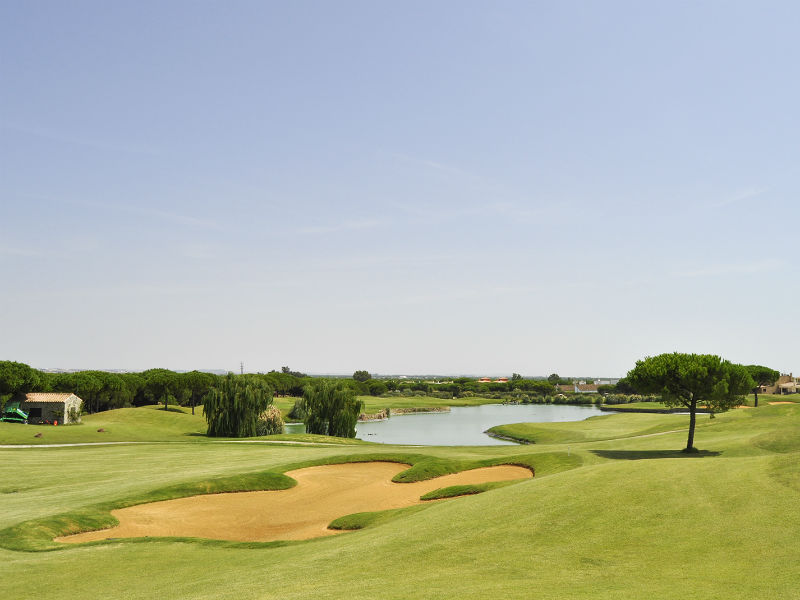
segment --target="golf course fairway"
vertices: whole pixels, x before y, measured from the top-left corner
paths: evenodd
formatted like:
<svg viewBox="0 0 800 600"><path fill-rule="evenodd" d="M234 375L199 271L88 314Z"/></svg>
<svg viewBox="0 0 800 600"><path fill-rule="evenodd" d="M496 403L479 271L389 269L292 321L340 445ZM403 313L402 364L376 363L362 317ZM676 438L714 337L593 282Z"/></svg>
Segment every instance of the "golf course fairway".
<svg viewBox="0 0 800 600"><path fill-rule="evenodd" d="M644 414L608 414L577 423L515 424L511 432L533 443L526 445L467 447L406 447L364 443L332 445L323 438L279 436L239 444L197 436L197 420L190 415L143 408L87 416L83 425L63 428L72 442L94 441L101 418L109 439L127 436L137 422L136 444L0 449L0 558L8 575L0 580L0 598L70 599L287 599L332 598L362 599L503 598L555 600L686 598L709 600L748 598L762 600L799 598L800 574L800 404L768 404L793 398L764 398L757 407L698 417L695 455L682 454L688 422L686 415ZM303 488L300 473L326 465L376 462L387 467L381 485L401 487L419 482L445 489L438 497L471 493L445 502L426 502L385 510L375 507L336 518L332 526L354 531L306 540L234 541L208 539L206 534L108 540L71 544L55 542L56 537L117 526L112 511L182 498L261 490L277 496ZM517 465L535 473L535 477L513 482L454 485L435 478L501 465ZM0 424L0 440L17 439L22 445L39 430L47 437L55 428ZM163 440L147 442L148 430Z"/></svg>

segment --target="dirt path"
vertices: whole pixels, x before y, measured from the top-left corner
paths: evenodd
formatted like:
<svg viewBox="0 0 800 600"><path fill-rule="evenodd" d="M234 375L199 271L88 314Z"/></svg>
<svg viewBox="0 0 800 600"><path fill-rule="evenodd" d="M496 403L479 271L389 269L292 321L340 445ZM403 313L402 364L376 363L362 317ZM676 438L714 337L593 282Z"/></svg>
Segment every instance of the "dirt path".
<svg viewBox="0 0 800 600"><path fill-rule="evenodd" d="M110 538L158 536L173 536L245 541L297 540L332 535L339 532L326 528L335 518L354 513L399 508L421 503L420 496L436 489L457 485L530 478L532 474L528 469L507 465L476 469L416 483L393 483L390 478L409 467L398 463L372 462L318 466L286 472L299 483L289 490L212 494L144 504L112 511L121 524L114 528L57 538L58 542L76 543Z"/></svg>

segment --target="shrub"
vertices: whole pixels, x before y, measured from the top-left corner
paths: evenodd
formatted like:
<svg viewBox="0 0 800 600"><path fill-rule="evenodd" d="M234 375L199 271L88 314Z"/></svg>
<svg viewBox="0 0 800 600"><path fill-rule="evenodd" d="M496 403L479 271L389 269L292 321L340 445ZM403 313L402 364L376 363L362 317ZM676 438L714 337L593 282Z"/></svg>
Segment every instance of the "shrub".
<svg viewBox="0 0 800 600"><path fill-rule="evenodd" d="M256 426L256 435L260 436L269 435L280 434L284 432L284 422L279 409L274 406L270 406L266 411L262 412L258 419Z"/></svg>
<svg viewBox="0 0 800 600"><path fill-rule="evenodd" d="M295 421L304 421L307 416L307 412L303 398L298 398L300 399L295 400L294 404L292 408L288 413L287 417Z"/></svg>
<svg viewBox="0 0 800 600"><path fill-rule="evenodd" d="M72 406L68 410L67 416L68 418L67 423L79 423L81 420L81 411L79 407Z"/></svg>

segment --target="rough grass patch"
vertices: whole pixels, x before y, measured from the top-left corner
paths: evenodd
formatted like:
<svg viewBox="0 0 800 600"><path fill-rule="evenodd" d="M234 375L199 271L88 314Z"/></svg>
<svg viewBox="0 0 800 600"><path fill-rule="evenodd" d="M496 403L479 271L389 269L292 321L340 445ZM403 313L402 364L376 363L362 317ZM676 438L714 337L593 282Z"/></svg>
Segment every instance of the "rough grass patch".
<svg viewBox="0 0 800 600"><path fill-rule="evenodd" d="M401 517L406 516L427 508L427 505L417 505L396 509L392 509L381 511L356 513L337 518L328 525L328 529L353 531L375 526Z"/></svg>

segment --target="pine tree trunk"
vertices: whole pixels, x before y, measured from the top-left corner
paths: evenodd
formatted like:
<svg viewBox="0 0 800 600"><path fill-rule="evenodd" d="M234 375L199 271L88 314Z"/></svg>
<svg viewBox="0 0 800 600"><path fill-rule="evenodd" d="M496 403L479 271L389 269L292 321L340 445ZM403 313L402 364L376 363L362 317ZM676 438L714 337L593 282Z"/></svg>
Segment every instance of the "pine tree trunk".
<svg viewBox="0 0 800 600"><path fill-rule="evenodd" d="M696 422L696 418L697 400L693 397L692 397L689 408L690 410L690 423L688 436L687 445L683 452L689 453L696 452L696 450L693 446L693 442Z"/></svg>
<svg viewBox="0 0 800 600"><path fill-rule="evenodd" d="M754 393L754 406L757 407L758 407L758 388L755 388Z"/></svg>

